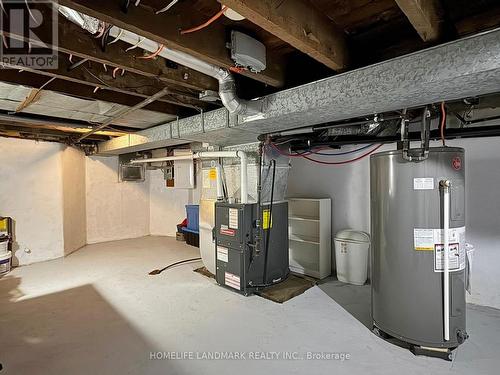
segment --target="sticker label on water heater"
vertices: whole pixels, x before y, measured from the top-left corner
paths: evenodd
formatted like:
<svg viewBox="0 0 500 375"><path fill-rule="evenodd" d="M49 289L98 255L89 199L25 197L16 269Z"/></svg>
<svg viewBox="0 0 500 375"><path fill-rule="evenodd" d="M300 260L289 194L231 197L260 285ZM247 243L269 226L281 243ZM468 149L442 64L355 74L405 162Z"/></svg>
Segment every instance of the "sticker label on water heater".
<svg viewBox="0 0 500 375"><path fill-rule="evenodd" d="M461 270L465 268L465 251L463 251L463 255L461 255L459 243L450 243L448 256L449 262L449 272ZM435 251L434 272L443 272L444 268L444 244L437 244L435 247Z"/></svg>
<svg viewBox="0 0 500 375"><path fill-rule="evenodd" d="M430 251L434 252L434 272L443 272L444 259L443 244L444 241L442 229L430 229L414 228L414 249L417 251ZM449 267L450 271L457 271L465 269L465 227L459 227L457 228L450 228L448 233L449 241Z"/></svg>
<svg viewBox="0 0 500 375"><path fill-rule="evenodd" d="M416 190L430 190L434 189L434 178L430 177L425 177L427 178L414 178L413 181L413 189Z"/></svg>

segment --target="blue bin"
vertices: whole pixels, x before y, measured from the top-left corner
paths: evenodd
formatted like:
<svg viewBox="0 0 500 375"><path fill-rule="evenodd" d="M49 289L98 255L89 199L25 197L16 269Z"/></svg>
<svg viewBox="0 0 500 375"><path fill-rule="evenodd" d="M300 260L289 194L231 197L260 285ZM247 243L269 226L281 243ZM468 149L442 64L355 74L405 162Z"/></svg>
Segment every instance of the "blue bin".
<svg viewBox="0 0 500 375"><path fill-rule="evenodd" d="M187 229L191 230L192 231L199 232L199 205L186 205L187 221L188 219Z"/></svg>

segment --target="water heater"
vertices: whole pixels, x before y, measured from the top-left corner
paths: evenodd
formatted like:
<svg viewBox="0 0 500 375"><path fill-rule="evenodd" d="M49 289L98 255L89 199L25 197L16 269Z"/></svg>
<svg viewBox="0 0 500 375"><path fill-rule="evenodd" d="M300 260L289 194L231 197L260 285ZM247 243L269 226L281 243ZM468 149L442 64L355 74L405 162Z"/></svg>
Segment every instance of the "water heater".
<svg viewBox="0 0 500 375"><path fill-rule="evenodd" d="M465 242L465 185L464 152L463 148L440 147L430 149L426 159L409 161L401 150L377 153L371 156L371 173L372 293L372 316L374 328L378 331L408 343L412 349L440 352L451 357L451 351L466 339L465 270L466 265ZM447 252L444 248L444 243L448 243ZM448 263L444 256L448 252Z"/></svg>

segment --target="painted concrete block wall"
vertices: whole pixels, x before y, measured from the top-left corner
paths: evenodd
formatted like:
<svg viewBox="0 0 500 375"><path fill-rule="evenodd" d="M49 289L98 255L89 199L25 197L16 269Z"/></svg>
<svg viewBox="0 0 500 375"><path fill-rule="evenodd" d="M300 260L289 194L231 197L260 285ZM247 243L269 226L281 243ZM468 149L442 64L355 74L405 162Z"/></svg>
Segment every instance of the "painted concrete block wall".
<svg viewBox="0 0 500 375"><path fill-rule="evenodd" d="M65 147L62 153L62 164L63 184L62 188L63 194L63 217L64 239L64 253L66 255L82 247L86 244L86 199L85 154L81 151L72 147Z"/></svg>
<svg viewBox="0 0 500 375"><path fill-rule="evenodd" d="M162 170L148 171L150 178L150 231L151 235L175 236L176 230L176 225L181 222L186 216L185 204L198 204L198 201L194 202L190 196L192 193L187 189L175 189L166 187Z"/></svg>
<svg viewBox="0 0 500 375"><path fill-rule="evenodd" d="M150 205L149 178L144 182L119 182L118 173L118 157L86 157L86 190L87 232L87 243L93 243L146 236L150 234Z"/></svg>
<svg viewBox="0 0 500 375"><path fill-rule="evenodd" d="M447 143L450 146L464 147L466 151L466 205L467 241L476 246L476 254L474 259L472 279L472 296L468 297L469 302L500 308L500 273L497 268L500 263L500 196L497 191L500 184L500 154L498 150L499 138L453 140ZM342 166L320 166L305 160L294 158L292 162L288 190L288 197L332 197L332 234L342 229L349 228L366 231L370 231L369 184L369 159L367 158L353 164ZM395 145L382 146L380 151L394 149Z"/></svg>
<svg viewBox="0 0 500 375"><path fill-rule="evenodd" d="M11 216L15 221L15 236L13 265L21 265L58 258L64 255L63 218L63 202L62 152L63 148L62 144L3 138L0 138L0 213L5 216Z"/></svg>

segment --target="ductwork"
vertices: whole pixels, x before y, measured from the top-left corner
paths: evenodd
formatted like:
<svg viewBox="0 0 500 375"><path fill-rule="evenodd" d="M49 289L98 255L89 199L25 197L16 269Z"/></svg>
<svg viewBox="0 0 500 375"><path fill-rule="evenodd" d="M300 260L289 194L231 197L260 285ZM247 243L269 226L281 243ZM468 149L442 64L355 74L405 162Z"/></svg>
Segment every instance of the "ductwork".
<svg viewBox="0 0 500 375"><path fill-rule="evenodd" d="M262 112L262 100L257 100L250 101L242 99L237 96L234 77L228 70L205 62L188 54L178 51L170 49L164 46L159 54L159 56L217 79L219 83L219 95L223 105L230 113L245 116L258 114ZM156 52L161 45L149 39L140 36L132 32L113 26L110 30L109 35L114 38L152 53ZM58 10L67 18L81 27L91 31L86 25L93 25L100 22L96 19L63 6L58 6Z"/></svg>
<svg viewBox="0 0 500 375"><path fill-rule="evenodd" d="M219 83L219 96L225 108L232 114L245 115L254 115L262 112L262 104L260 100L250 101L239 98L236 93L236 85L233 75L227 70L205 62L188 54L164 47L159 54L161 56L167 59L217 79ZM159 46L156 42L140 36L132 32L114 27L110 30L110 36L117 38L127 43L153 53L158 50Z"/></svg>

